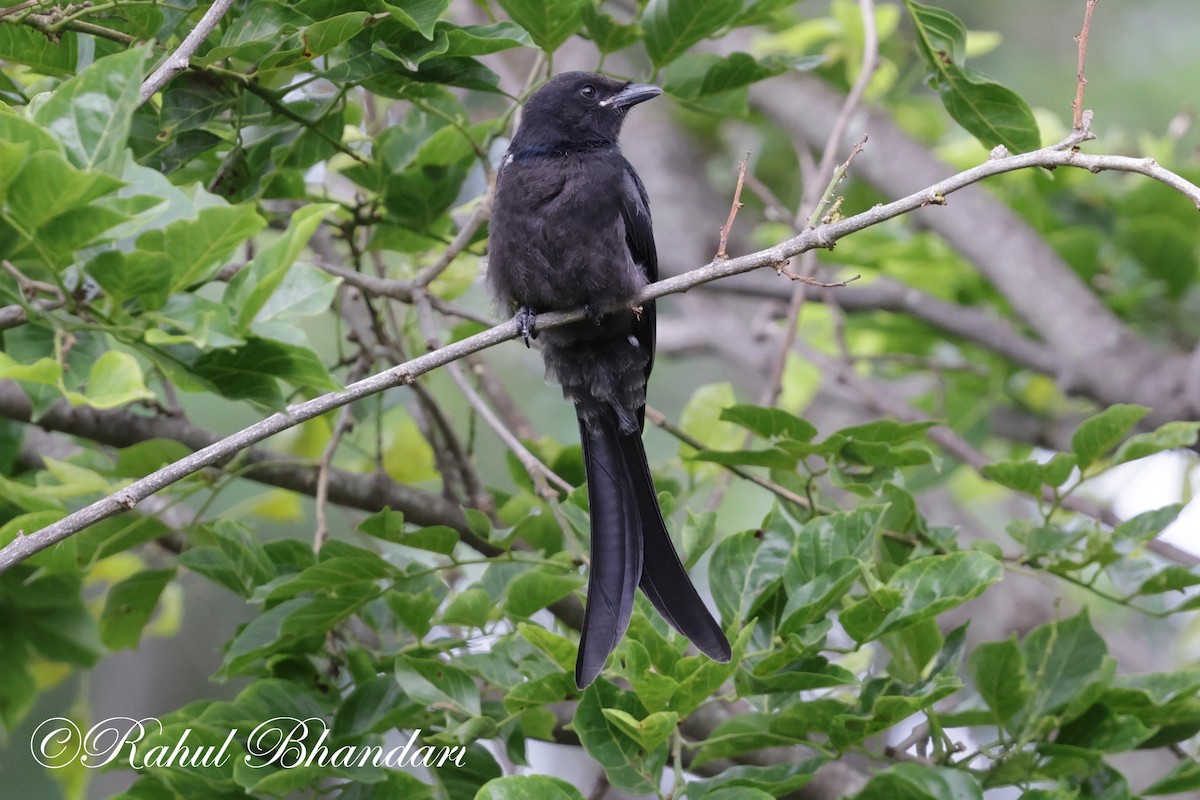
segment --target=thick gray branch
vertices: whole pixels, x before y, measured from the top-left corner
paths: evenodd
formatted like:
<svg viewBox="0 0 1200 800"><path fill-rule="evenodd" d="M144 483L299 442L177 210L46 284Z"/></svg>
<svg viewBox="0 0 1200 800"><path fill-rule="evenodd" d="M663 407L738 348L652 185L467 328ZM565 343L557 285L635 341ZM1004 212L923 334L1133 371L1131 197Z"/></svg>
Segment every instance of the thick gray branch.
<svg viewBox="0 0 1200 800"><path fill-rule="evenodd" d="M140 90L140 103L145 103L159 91L175 76L188 68L191 56L195 54L200 45L212 32L233 3L233 0L214 0L212 5L176 50L169 54L143 83Z"/></svg>

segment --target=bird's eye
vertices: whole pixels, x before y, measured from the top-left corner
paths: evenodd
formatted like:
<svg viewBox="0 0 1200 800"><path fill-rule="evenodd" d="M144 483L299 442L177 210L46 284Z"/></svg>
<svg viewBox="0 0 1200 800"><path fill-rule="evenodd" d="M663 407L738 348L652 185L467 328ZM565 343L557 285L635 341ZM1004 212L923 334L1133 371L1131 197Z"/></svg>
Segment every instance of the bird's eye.
<svg viewBox="0 0 1200 800"><path fill-rule="evenodd" d="M591 100L595 98L597 94L596 88L590 84L586 84L580 90L580 95L587 100Z"/></svg>

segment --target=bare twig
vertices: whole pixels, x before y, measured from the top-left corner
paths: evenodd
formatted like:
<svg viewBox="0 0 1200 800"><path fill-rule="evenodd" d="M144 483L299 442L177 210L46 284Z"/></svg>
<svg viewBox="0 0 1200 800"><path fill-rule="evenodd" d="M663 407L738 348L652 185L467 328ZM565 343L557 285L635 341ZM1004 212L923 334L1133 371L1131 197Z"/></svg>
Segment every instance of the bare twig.
<svg viewBox="0 0 1200 800"><path fill-rule="evenodd" d="M863 150L868 137L865 133L861 138L852 148L846 159L834 169L827 186L820 200L815 206L805 225L806 228L812 228L832 215L832 210L840 207L840 201L835 199L836 188L844 178L852 162Z"/></svg>
<svg viewBox="0 0 1200 800"><path fill-rule="evenodd" d="M849 120L859 105L878 64L878 35L874 10L874 0L859 0L860 16L863 27L863 50L859 73L832 126L821 156L821 160L812 176L814 180L831 173L838 148ZM815 210L809 216L809 227L813 224L811 217L815 211L817 200L810 191L806 191L806 197L793 222L793 227L799 229L803 224L805 206Z"/></svg>
<svg viewBox="0 0 1200 800"><path fill-rule="evenodd" d="M191 58L204 40L210 35L224 15L233 4L233 0L214 0L212 5L176 50L168 55L143 83L140 90L141 103L147 102L157 93L175 76L187 69Z"/></svg>
<svg viewBox="0 0 1200 800"><path fill-rule="evenodd" d="M548 484L552 483L567 495L575 488L555 473L528 450L479 395L456 363L448 363L446 368L452 379L472 407L520 462L533 482L539 495L548 500L553 500L557 494ZM424 292L416 294L416 305L424 334L430 350L436 352L441 343L432 315L432 309Z"/></svg>
<svg viewBox="0 0 1200 800"><path fill-rule="evenodd" d="M519 335L518 321L512 320L352 384L348 388L296 404L194 453L30 535L20 535L0 551L0 572L101 520L135 507L139 501L194 473L275 434L354 401L391 388L412 383L419 375ZM1032 167L1069 166L1097 172L1104 170L1136 172L1153 177L1177 189L1200 207L1200 188L1149 159L1086 155L1060 145L986 162L891 203L876 206L860 214L806 230L791 239L752 254L713 262L703 267L650 284L629 303L631 307L719 279L779 263L808 250L827 246L850 234L923 207L931 196L943 197L990 176ZM585 319L587 311L579 310L539 314L539 328L546 329ZM1072 137L1082 142L1091 134L1077 131Z"/></svg>
<svg viewBox="0 0 1200 800"><path fill-rule="evenodd" d="M738 212L744 205L741 201L741 195L746 177L747 164L750 154L748 151L745 158L738 163L738 176L730 210L726 223L720 230L719 247L715 259L728 259L727 249L728 239Z"/></svg>
<svg viewBox="0 0 1200 800"><path fill-rule="evenodd" d="M333 459L346 433L351 429L353 422L352 405L348 404L342 408L326 445L318 462L317 481L315 496L316 525L313 546L314 552L319 552L324 543L329 538L328 514L329 482ZM369 370L370 360L364 351L360 356L351 373L352 379L361 377Z"/></svg>
<svg viewBox="0 0 1200 800"><path fill-rule="evenodd" d="M789 278L790 280L802 283L809 286L820 288L845 288L850 283L859 280L862 274L857 274L852 277L840 281L830 282L824 282L803 274L792 271L789 267L787 260L776 266L776 272L781 275Z"/></svg>
<svg viewBox="0 0 1200 800"><path fill-rule="evenodd" d="M1084 73L1088 40L1092 16L1097 0L1086 0L1085 13L1083 24L1080 33L1074 37L1078 45L1077 70L1077 83L1075 97L1071 104L1073 111L1073 127L1077 132L1085 127L1083 116L1083 104L1084 92L1087 82Z"/></svg>

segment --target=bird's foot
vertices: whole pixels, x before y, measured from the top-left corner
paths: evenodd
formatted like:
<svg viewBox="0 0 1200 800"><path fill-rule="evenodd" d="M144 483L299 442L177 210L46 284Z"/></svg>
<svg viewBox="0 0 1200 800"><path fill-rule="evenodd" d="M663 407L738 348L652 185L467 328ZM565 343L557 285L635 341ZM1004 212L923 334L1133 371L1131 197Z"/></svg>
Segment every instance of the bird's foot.
<svg viewBox="0 0 1200 800"><path fill-rule="evenodd" d="M515 317L518 325L518 329L528 349L530 346L530 339L537 339L536 319L537 313L532 309L522 305L518 310Z"/></svg>
<svg viewBox="0 0 1200 800"><path fill-rule="evenodd" d="M597 327L601 327L605 313L604 308L597 308L589 304L584 304L583 309L587 318L591 320Z"/></svg>

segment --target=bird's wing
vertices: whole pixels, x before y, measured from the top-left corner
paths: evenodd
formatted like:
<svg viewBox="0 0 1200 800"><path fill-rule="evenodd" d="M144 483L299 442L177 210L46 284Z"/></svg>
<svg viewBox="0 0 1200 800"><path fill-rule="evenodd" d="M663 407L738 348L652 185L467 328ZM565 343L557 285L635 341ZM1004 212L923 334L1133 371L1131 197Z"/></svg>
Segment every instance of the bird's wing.
<svg viewBox="0 0 1200 800"><path fill-rule="evenodd" d="M627 245L633 260L642 270L648 282L655 282L658 278L658 264L648 197L644 184L632 166L626 161L624 189L622 193L620 210L625 229ZM645 368L645 378L649 378L653 366L656 343L656 311L654 302L644 303L640 316L634 322L633 333L649 356ZM644 409L638 409L639 424L643 424Z"/></svg>

